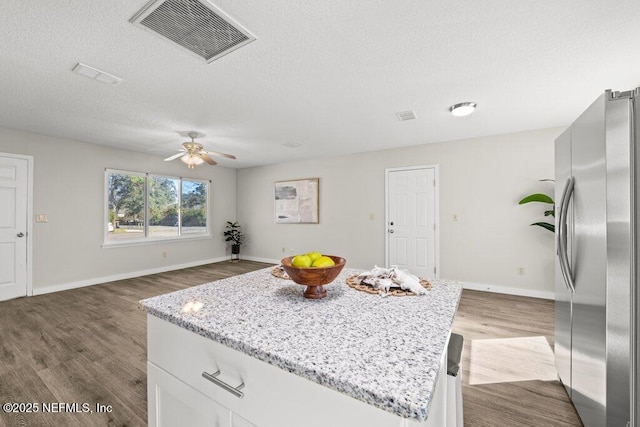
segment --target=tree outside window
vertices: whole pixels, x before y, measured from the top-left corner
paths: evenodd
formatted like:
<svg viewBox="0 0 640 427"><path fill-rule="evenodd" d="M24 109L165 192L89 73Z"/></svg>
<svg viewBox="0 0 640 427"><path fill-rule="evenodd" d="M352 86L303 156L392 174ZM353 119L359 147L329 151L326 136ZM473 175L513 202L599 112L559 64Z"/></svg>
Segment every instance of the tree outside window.
<svg viewBox="0 0 640 427"><path fill-rule="evenodd" d="M111 243L135 240L170 238L178 238L187 235L208 235L207 221L208 211L208 182L196 180L145 174L141 173L107 170L106 191L108 215L107 241Z"/></svg>
<svg viewBox="0 0 640 427"><path fill-rule="evenodd" d="M182 190L181 219L182 231L184 234L191 233L201 233L206 230L207 220L207 186L204 182L184 180L182 182Z"/></svg>
<svg viewBox="0 0 640 427"><path fill-rule="evenodd" d="M149 179L149 232L151 237L166 237L179 235L179 210L178 208L180 180L176 179L159 176L151 176Z"/></svg>

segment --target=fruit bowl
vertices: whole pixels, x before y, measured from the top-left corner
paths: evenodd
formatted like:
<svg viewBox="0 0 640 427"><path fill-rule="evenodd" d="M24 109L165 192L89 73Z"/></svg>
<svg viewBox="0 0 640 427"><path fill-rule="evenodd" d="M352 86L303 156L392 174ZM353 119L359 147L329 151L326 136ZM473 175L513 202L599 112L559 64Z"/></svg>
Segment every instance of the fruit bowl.
<svg viewBox="0 0 640 427"><path fill-rule="evenodd" d="M291 263L294 257L292 256L281 259L282 266L290 278L296 283L307 287L304 293L304 298L319 299L326 297L326 291L322 286L335 280L346 264L346 260L342 257L326 255L335 262L335 266L323 267L313 267L303 268L293 267Z"/></svg>

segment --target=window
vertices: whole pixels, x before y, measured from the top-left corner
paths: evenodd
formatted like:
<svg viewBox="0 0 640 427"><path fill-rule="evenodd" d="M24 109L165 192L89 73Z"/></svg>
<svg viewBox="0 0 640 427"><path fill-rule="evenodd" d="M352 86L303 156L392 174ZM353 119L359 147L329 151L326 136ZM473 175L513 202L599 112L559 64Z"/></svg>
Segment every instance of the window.
<svg viewBox="0 0 640 427"><path fill-rule="evenodd" d="M196 234L206 232L207 228L207 207L208 191L206 183L197 181L182 180L181 205L181 225L183 234Z"/></svg>
<svg viewBox="0 0 640 427"><path fill-rule="evenodd" d="M145 197L146 179L145 175L126 172L109 172L107 182L108 204L108 240L128 240L137 239L144 237L145 211Z"/></svg>
<svg viewBox="0 0 640 427"><path fill-rule="evenodd" d="M157 176L150 176L148 181L149 185L149 231L150 237L172 237L179 236L179 197L180 179Z"/></svg>
<svg viewBox="0 0 640 427"><path fill-rule="evenodd" d="M172 239L210 235L207 225L209 182L203 181L124 171L106 170L106 188L107 218L105 243L109 244Z"/></svg>

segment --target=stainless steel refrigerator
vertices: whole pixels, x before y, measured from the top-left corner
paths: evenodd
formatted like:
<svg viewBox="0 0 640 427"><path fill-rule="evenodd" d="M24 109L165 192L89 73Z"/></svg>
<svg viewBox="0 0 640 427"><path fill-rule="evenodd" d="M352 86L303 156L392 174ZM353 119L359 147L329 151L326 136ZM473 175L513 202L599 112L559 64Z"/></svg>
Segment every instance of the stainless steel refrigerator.
<svg viewBox="0 0 640 427"><path fill-rule="evenodd" d="M638 354L639 306L638 278L640 198L640 134L640 88L626 92L605 91L555 142L556 257L555 292L555 358L557 371L585 426L619 426L640 427L638 416Z"/></svg>

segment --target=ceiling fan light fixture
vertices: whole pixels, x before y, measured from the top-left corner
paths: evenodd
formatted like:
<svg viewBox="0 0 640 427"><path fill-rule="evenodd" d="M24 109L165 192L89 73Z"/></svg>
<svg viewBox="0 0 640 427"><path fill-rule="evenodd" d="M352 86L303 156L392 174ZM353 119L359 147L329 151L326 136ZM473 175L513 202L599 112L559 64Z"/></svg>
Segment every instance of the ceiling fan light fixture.
<svg viewBox="0 0 640 427"><path fill-rule="evenodd" d="M188 153L181 157L181 159L186 165L187 163L188 168L191 169L195 168L195 166L202 164L204 161L201 157L195 154L189 153Z"/></svg>
<svg viewBox="0 0 640 427"><path fill-rule="evenodd" d="M187 165L189 169L193 169L197 166L205 162L209 165L214 166L218 163L209 156L219 156L234 160L237 158L233 155L212 151L205 151L202 144L195 142L195 138L199 134L195 132L191 132L188 134L192 141L182 143L182 148L179 149L177 153L164 159L164 161L172 161L179 158Z"/></svg>
<svg viewBox="0 0 640 427"><path fill-rule="evenodd" d="M476 102L463 102L450 106L449 110L453 116L459 117L463 117L469 115L474 112L477 106Z"/></svg>

